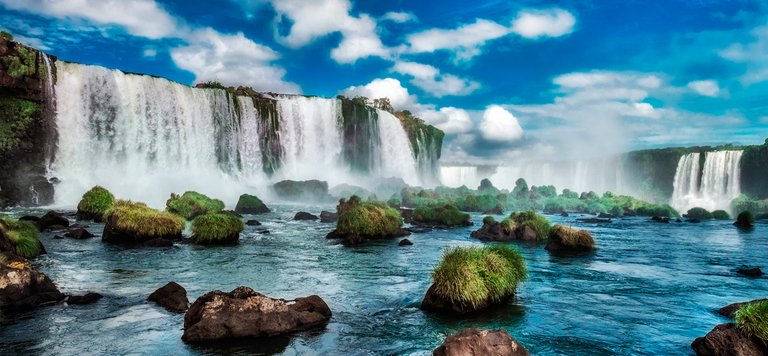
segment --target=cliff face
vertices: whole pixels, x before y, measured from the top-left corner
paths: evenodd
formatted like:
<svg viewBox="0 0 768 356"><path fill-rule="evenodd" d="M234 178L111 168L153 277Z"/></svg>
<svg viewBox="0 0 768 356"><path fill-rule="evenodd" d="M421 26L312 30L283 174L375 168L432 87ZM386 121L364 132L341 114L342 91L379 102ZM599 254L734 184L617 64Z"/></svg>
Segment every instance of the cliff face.
<svg viewBox="0 0 768 356"><path fill-rule="evenodd" d="M9 205L21 205L30 206L50 204L53 199L53 187L46 177L46 163L52 159L55 143L55 124L53 118L53 105L52 80L55 76L55 68L52 64L56 59L51 56L47 56L48 66L43 53L4 38L0 38L0 206Z"/></svg>

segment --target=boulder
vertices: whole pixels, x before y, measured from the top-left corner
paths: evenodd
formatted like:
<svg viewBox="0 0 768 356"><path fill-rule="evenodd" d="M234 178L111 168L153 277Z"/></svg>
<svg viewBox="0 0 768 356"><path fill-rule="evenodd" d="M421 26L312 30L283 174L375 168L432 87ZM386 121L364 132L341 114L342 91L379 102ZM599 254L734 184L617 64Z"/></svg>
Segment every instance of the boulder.
<svg viewBox="0 0 768 356"><path fill-rule="evenodd" d="M668 217L654 216L650 219L653 221L659 223L670 223L670 218Z"/></svg>
<svg viewBox="0 0 768 356"><path fill-rule="evenodd" d="M447 337L443 344L433 351L433 356L478 356L493 355L516 356L526 356L530 353L520 344L505 330L492 330L466 329Z"/></svg>
<svg viewBox="0 0 768 356"><path fill-rule="evenodd" d="M398 244L398 246L410 246L414 244L409 240L407 239L402 239Z"/></svg>
<svg viewBox="0 0 768 356"><path fill-rule="evenodd" d="M245 225L252 226L258 226L262 225L259 221L255 220L249 220L245 222Z"/></svg>
<svg viewBox="0 0 768 356"><path fill-rule="evenodd" d="M755 337L750 337L741 332L734 323L730 323L718 325L705 336L695 339L691 345L696 355L705 356L725 355L754 356L768 355L768 348L765 343Z"/></svg>
<svg viewBox="0 0 768 356"><path fill-rule="evenodd" d="M153 292L147 299L156 303L170 312L179 313L185 312L189 306L189 301L187 297L187 291L180 285L175 282L169 282L169 283Z"/></svg>
<svg viewBox="0 0 768 356"><path fill-rule="evenodd" d="M314 295L293 300L273 299L256 292L250 288L241 286L228 293L216 290L205 294L194 302L184 316L184 332L181 340L190 343L201 343L224 340L276 336L321 327L327 324L332 314L327 304L318 296Z"/></svg>
<svg viewBox="0 0 768 356"><path fill-rule="evenodd" d="M535 242L539 241L537 233L534 229L527 225L521 225L516 228L514 232L517 240L529 242Z"/></svg>
<svg viewBox="0 0 768 356"><path fill-rule="evenodd" d="M493 221L485 221L483 225L480 229L471 232L470 236L473 238L479 239L483 241L513 241L516 237L514 229L510 230L503 225L499 222Z"/></svg>
<svg viewBox="0 0 768 356"><path fill-rule="evenodd" d="M768 300L768 299L759 299L746 302L740 302L731 304L722 308L718 310L718 314L722 315L729 318L734 318L735 313L743 306L747 304L757 302L764 301Z"/></svg>
<svg viewBox="0 0 768 356"><path fill-rule="evenodd" d="M90 238L95 236L88 231L82 228L78 228L78 229L71 230L63 235L66 237L77 239L85 239Z"/></svg>
<svg viewBox="0 0 768 356"><path fill-rule="evenodd" d="M80 296L76 295L72 295L67 298L67 304L74 305L84 305L93 303L104 297L101 294L93 292L89 292L84 295Z"/></svg>
<svg viewBox="0 0 768 356"><path fill-rule="evenodd" d="M749 277L759 277L763 275L764 274L760 268L758 267L741 267L736 270L737 274L738 274Z"/></svg>
<svg viewBox="0 0 768 356"><path fill-rule="evenodd" d="M294 220L315 220L319 219L318 216L312 214L307 212L297 212L294 217Z"/></svg>
<svg viewBox="0 0 768 356"><path fill-rule="evenodd" d="M39 226L43 229L57 229L64 228L68 227L70 223L68 219L61 214L54 211L49 211L39 219Z"/></svg>
<svg viewBox="0 0 768 356"><path fill-rule="evenodd" d="M270 209L257 197L252 195L244 194L240 196L235 209L235 212L242 214L260 214L269 213Z"/></svg>
<svg viewBox="0 0 768 356"><path fill-rule="evenodd" d="M560 214L561 217L569 217L569 214L567 212L563 211Z"/></svg>
<svg viewBox="0 0 768 356"><path fill-rule="evenodd" d="M588 231L584 230L579 230L562 225L555 225L550 231L545 249L551 253L559 253L586 252L596 250L596 244L594 239Z"/></svg>
<svg viewBox="0 0 768 356"><path fill-rule="evenodd" d="M333 223L337 221L338 219L338 215L339 214L328 211L321 211L320 216L320 221L323 223Z"/></svg>
<svg viewBox="0 0 768 356"><path fill-rule="evenodd" d="M18 311L30 309L39 306L56 302L62 300L65 296L58 290L53 282L44 274L34 269L28 262L21 259L11 258L14 260L0 265L0 304L6 309L12 311Z"/></svg>

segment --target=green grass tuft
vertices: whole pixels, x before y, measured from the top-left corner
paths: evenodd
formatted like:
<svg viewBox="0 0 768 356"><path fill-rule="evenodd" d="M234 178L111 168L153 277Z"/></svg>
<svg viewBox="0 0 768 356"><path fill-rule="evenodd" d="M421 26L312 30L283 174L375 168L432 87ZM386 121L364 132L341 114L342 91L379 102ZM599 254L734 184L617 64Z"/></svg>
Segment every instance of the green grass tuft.
<svg viewBox="0 0 768 356"><path fill-rule="evenodd" d="M730 218L730 216L726 211L722 210L716 210L712 212L712 214L713 218L719 220L729 220Z"/></svg>
<svg viewBox="0 0 768 356"><path fill-rule="evenodd" d="M42 251L39 239L39 233L36 227L31 223L27 221L19 221L8 218L0 218L0 235L5 235L10 241L13 246L13 253L24 258L33 258L39 256Z"/></svg>
<svg viewBox="0 0 768 356"><path fill-rule="evenodd" d="M376 201L361 201L359 197L353 195L349 200L341 199L337 208L339 215L337 223L336 232L341 235L362 237L384 237L396 234L402 225L402 218L399 212L382 202Z"/></svg>
<svg viewBox="0 0 768 356"><path fill-rule="evenodd" d="M113 223L113 227L120 231L132 234L138 238L152 238L177 235L181 234L185 227L185 221L178 216L168 212L161 211L147 207L145 204L123 200L117 200L110 209L105 212L104 217L105 221Z"/></svg>
<svg viewBox="0 0 768 356"><path fill-rule="evenodd" d="M572 248L588 249L590 250L595 248L595 239L585 230L580 230L562 225L556 225L550 230L549 237L551 239L556 239L564 246Z"/></svg>
<svg viewBox="0 0 768 356"><path fill-rule="evenodd" d="M688 210L685 216L687 218L696 219L700 219L704 220L713 219L713 214L705 209L699 207L695 207Z"/></svg>
<svg viewBox="0 0 768 356"><path fill-rule="evenodd" d="M756 337L764 341L768 341L768 301L759 301L745 304L736 312L734 317L736 324L741 331L750 336Z"/></svg>
<svg viewBox="0 0 768 356"><path fill-rule="evenodd" d="M217 213L210 213L199 216L193 221L191 229L193 234L196 238L198 243L216 243L234 235L238 234L244 230L244 225L241 219L229 214Z"/></svg>
<svg viewBox="0 0 768 356"><path fill-rule="evenodd" d="M208 213L216 213L222 211L225 205L221 200L211 198L205 195L192 191L186 191L183 195L179 196L175 194L171 194L171 198L166 203L167 211L183 217L188 220L191 220L200 215Z"/></svg>
<svg viewBox="0 0 768 356"><path fill-rule="evenodd" d="M115 199L113 194L106 189L100 186L95 186L83 195L82 198L77 207L78 212L84 212L90 214L96 214L101 215L109 209L114 203Z"/></svg>
<svg viewBox="0 0 768 356"><path fill-rule="evenodd" d="M524 259L520 253L512 247L504 245L498 245L489 247L458 247L451 249L445 253L441 262L433 272L435 293L443 299L448 300L454 304L475 308L486 302L495 303L514 293L518 284L526 278L527 271Z"/></svg>
<svg viewBox="0 0 768 356"><path fill-rule="evenodd" d="M429 224L441 224L450 227L469 225L470 219L469 214L459 211L457 207L451 204L444 204L442 205L430 205L417 207L414 211L413 216L414 221Z"/></svg>
<svg viewBox="0 0 768 356"><path fill-rule="evenodd" d="M551 226L548 220L543 216L533 211L527 211L523 212L515 212L510 215L509 219L517 225L526 225L533 229L540 240L544 240L549 234Z"/></svg>

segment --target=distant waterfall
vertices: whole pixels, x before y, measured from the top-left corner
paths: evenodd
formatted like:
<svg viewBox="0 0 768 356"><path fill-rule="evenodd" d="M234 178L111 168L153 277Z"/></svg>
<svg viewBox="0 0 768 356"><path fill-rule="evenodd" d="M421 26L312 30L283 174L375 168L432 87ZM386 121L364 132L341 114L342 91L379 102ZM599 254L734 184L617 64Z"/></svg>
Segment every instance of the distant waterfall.
<svg viewBox="0 0 768 356"><path fill-rule="evenodd" d="M284 179L318 179L328 181L331 186L341 183L360 184L370 177L400 177L410 184L420 184L416 157L405 130L398 119L389 113L365 107L345 117L342 100L288 95L236 96L222 89L194 88L156 77L128 74L95 66L57 62L56 103L56 123L59 139L51 174L60 180L55 189L55 202L60 205L75 205L84 191L95 185L103 185L120 197L140 200L161 207L170 193L193 189L234 203L239 194L249 191L264 191L272 181Z"/></svg>
<svg viewBox="0 0 768 356"><path fill-rule="evenodd" d="M680 158L674 180L674 190L671 205L682 213L693 207L701 207L711 211L718 209L729 210L731 200L741 194L740 181L740 169L739 164L743 151L716 151L705 153L703 168L701 165L701 153L689 153Z"/></svg>
<svg viewBox="0 0 768 356"><path fill-rule="evenodd" d="M469 188L474 189L478 187L480 182L483 177L479 177L478 171L478 167L474 166L442 166L440 172L440 178L443 185L450 187L455 187L466 186Z"/></svg>

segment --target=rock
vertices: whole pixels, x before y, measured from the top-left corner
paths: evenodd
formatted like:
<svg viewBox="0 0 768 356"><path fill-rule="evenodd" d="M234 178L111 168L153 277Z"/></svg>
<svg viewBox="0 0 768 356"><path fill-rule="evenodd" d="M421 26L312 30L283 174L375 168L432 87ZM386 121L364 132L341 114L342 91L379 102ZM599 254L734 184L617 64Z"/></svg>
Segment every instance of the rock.
<svg viewBox="0 0 768 356"><path fill-rule="evenodd" d="M67 298L67 304L74 305L82 305L94 303L103 297L101 294L93 292L89 292L84 295L80 296L72 295Z"/></svg>
<svg viewBox="0 0 768 356"><path fill-rule="evenodd" d="M52 230L65 228L69 226L70 223L68 219L62 215L54 211L50 211L40 218L39 222L41 229L52 229Z"/></svg>
<svg viewBox="0 0 768 356"><path fill-rule="evenodd" d="M67 226L59 225L51 225L46 228L48 230L55 231L59 231L67 229Z"/></svg>
<svg viewBox="0 0 768 356"><path fill-rule="evenodd" d="M320 216L320 221L323 223L333 223L337 221L338 219L338 214L336 213L331 212L327 211L321 211Z"/></svg>
<svg viewBox="0 0 768 356"><path fill-rule="evenodd" d="M611 219L591 218L577 218L576 220L580 222L587 223L597 224L608 223L612 223Z"/></svg>
<svg viewBox="0 0 768 356"><path fill-rule="evenodd" d="M68 232L63 236L76 239L85 239L90 238L95 236L85 229L79 228L78 229L72 230Z"/></svg>
<svg viewBox="0 0 768 356"><path fill-rule="evenodd" d="M414 209L406 208L401 208L399 209L398 209L405 223L413 223L413 219Z"/></svg>
<svg viewBox="0 0 768 356"><path fill-rule="evenodd" d="M751 267L753 268L746 267L742 267L735 270L738 274L750 277L758 277L763 275L764 274L759 267Z"/></svg>
<svg viewBox="0 0 768 356"><path fill-rule="evenodd" d="M668 217L654 216L650 219L653 221L659 223L670 223L670 218Z"/></svg>
<svg viewBox="0 0 768 356"><path fill-rule="evenodd" d="M156 303L170 312L179 313L185 312L189 307L189 301L187 297L187 291L180 285L175 282L169 282L169 283L153 292L147 299Z"/></svg>
<svg viewBox="0 0 768 356"><path fill-rule="evenodd" d="M492 330L466 329L447 337L443 344L433 351L433 356L478 356L493 355L516 356L526 356L530 353L520 344L505 330Z"/></svg>
<svg viewBox="0 0 768 356"><path fill-rule="evenodd" d="M536 231L528 225L523 225L516 228L514 232L517 240L532 242L536 242L539 241Z"/></svg>
<svg viewBox="0 0 768 356"><path fill-rule="evenodd" d="M294 219L295 220L317 220L318 218L318 216L305 212L299 212L295 214Z"/></svg>
<svg viewBox="0 0 768 356"><path fill-rule="evenodd" d="M267 234L271 234L271 232L270 231L265 229L266 230L260 230L256 232L259 234L263 234L261 235Z"/></svg>
<svg viewBox="0 0 768 356"><path fill-rule="evenodd" d="M250 288L241 286L228 293L216 290L205 294L194 302L184 316L184 331L182 340L189 343L200 343L223 340L275 336L324 326L330 320L332 313L327 304L319 297L315 295L288 301L270 298L254 291Z"/></svg>
<svg viewBox="0 0 768 356"><path fill-rule="evenodd" d="M327 182L317 180L299 181L285 180L275 183L272 187L277 196L283 199L288 200L305 202L308 201L329 201L334 200L330 197Z"/></svg>
<svg viewBox="0 0 768 356"><path fill-rule="evenodd" d="M242 214L260 214L269 213L270 209L256 196L247 194L244 194L240 196L235 209L236 212Z"/></svg>
<svg viewBox="0 0 768 356"><path fill-rule="evenodd" d="M607 219L611 219L616 218L616 216L612 214L604 213L599 213L597 217L600 218Z"/></svg>
<svg viewBox="0 0 768 356"><path fill-rule="evenodd" d="M560 216L563 217L569 217L569 214L566 212L564 211L560 213Z"/></svg>
<svg viewBox="0 0 768 356"><path fill-rule="evenodd" d="M11 262L5 262L8 264L0 264L0 304L4 308L10 311L18 311L30 309L39 306L56 302L62 300L65 296L58 290L53 282L44 274L36 270L26 261L19 259Z"/></svg>
<svg viewBox="0 0 768 356"><path fill-rule="evenodd" d="M402 239L398 244L398 246L410 246L414 244L409 240L407 239Z"/></svg>
<svg viewBox="0 0 768 356"><path fill-rule="evenodd" d="M262 225L259 221L255 220L249 220L245 222L245 225L252 226L260 226Z"/></svg>
<svg viewBox="0 0 768 356"><path fill-rule="evenodd" d="M691 346L696 354L702 356L728 355L747 356L755 356L768 355L768 347L760 340L754 337L749 337L739 331L736 325L732 323L718 325L704 337L700 337L694 340Z"/></svg>
<svg viewBox="0 0 768 356"><path fill-rule="evenodd" d="M743 306L750 303L764 301L768 300L768 299L756 299L758 300L754 300L746 302L740 302L731 304L722 308L718 310L718 314L722 315L729 318L734 318L735 313Z"/></svg>
<svg viewBox="0 0 768 356"><path fill-rule="evenodd" d="M676 223L682 223L683 221L682 220L678 218L678 219L675 220Z"/></svg>
<svg viewBox="0 0 768 356"><path fill-rule="evenodd" d="M492 209L486 210L488 211L483 212L484 215L503 215L503 210L501 206L499 205L498 205Z"/></svg>
<svg viewBox="0 0 768 356"><path fill-rule="evenodd" d="M433 311L442 313L447 312L457 314L465 314L489 308L493 306L507 304L515 294L510 294L505 296L499 300L485 300L477 303L473 306L460 304L454 304L449 299L445 299L439 296L435 290L435 285L433 284L429 288L424 297L420 306L421 310Z"/></svg>
<svg viewBox="0 0 768 356"><path fill-rule="evenodd" d="M551 253L576 253L587 252L595 250L596 248L595 240L588 231L575 229L562 225L555 225L550 231L545 249Z"/></svg>

